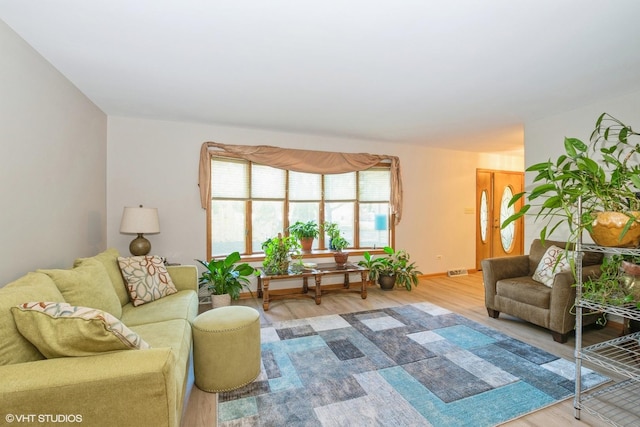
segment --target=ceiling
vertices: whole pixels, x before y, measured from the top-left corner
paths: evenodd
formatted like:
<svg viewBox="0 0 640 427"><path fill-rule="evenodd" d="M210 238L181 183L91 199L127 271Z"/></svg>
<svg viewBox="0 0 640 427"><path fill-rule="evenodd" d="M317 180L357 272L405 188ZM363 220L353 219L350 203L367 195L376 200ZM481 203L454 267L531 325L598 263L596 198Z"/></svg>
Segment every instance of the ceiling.
<svg viewBox="0 0 640 427"><path fill-rule="evenodd" d="M640 0L559 0L277 0L55 0L0 0L0 18L40 53L108 115L216 124L416 144L474 151L504 151L522 148L523 123L640 89Z"/></svg>

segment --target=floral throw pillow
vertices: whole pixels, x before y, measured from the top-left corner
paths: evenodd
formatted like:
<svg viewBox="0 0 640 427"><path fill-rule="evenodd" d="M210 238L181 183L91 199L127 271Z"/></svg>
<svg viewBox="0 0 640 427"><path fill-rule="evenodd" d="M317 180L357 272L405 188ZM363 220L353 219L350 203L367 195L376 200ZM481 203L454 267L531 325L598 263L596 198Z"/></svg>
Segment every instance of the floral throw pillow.
<svg viewBox="0 0 640 427"><path fill-rule="evenodd" d="M565 250L553 245L546 250L533 275L533 280L537 281L549 287L553 287L554 278L557 273L570 271L570 266L568 257L565 256Z"/></svg>
<svg viewBox="0 0 640 427"><path fill-rule="evenodd" d="M47 358L87 356L105 352L133 349L146 349L151 348L141 337L127 327L119 320L109 313L93 308L73 306L68 303L58 302L29 302L10 309L19 332L39 350Z"/></svg>
<svg viewBox="0 0 640 427"><path fill-rule="evenodd" d="M161 257L157 256L135 256L131 257L118 257L118 262L127 286L127 289L133 306L138 306L159 299L168 295L176 293L177 289L172 281Z"/></svg>

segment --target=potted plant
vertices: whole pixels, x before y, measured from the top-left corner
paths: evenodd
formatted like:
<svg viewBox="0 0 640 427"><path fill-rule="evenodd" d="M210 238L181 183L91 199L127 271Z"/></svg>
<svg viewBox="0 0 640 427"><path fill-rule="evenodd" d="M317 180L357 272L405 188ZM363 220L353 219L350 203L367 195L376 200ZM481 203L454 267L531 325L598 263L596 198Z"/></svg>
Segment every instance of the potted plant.
<svg viewBox="0 0 640 427"><path fill-rule="evenodd" d="M303 252L310 252L313 242L314 238L318 237L319 233L319 229L318 225L313 219L307 222L297 221L292 225L288 229L291 235L298 239L299 239Z"/></svg>
<svg viewBox="0 0 640 427"><path fill-rule="evenodd" d="M523 216L537 202L536 220L546 221L539 235L542 242L561 225L567 225L569 232L568 245L577 242L584 230L588 231L596 243L602 246L637 247L640 242L640 225L639 220L640 200L636 195L640 186L640 165L634 156L640 153L640 144L630 142L631 137L640 135L630 127L607 113L603 113L597 120L588 145L576 138L564 138L565 153L556 159L530 166L526 171L538 173L533 181L539 184L528 194L529 202L502 223L502 228ZM525 193L518 193L510 200L511 205L521 198ZM613 229L614 224L620 227Z"/></svg>
<svg viewBox="0 0 640 427"><path fill-rule="evenodd" d="M343 237L339 235L332 239L332 244L334 252L333 251L335 263L339 266L345 265L348 259L349 253L343 251L343 249L347 247L350 243Z"/></svg>
<svg viewBox="0 0 640 427"><path fill-rule="evenodd" d="M363 253L364 259L358 264L369 269L369 280L373 281L377 280L383 290L390 290L397 284L404 287L410 291L413 286L417 286L419 282L418 276L422 274L417 268L415 262L411 262L409 253L404 250L395 251L392 247L386 247L382 248L386 256L375 258L368 252Z"/></svg>
<svg viewBox="0 0 640 427"><path fill-rule="evenodd" d="M339 225L336 223L330 222L326 222L324 223L323 224L323 228L329 238L329 248L330 250L334 250L336 249L333 244L333 240L339 237L340 237L341 234L339 229Z"/></svg>
<svg viewBox="0 0 640 427"><path fill-rule="evenodd" d="M299 250L300 246L297 239L292 236L283 236L280 232L277 237L270 238L263 242L261 246L265 254L263 265L265 273L271 275L275 275L286 274L289 270L289 262L290 264L292 254L294 255L299 254Z"/></svg>
<svg viewBox="0 0 640 427"><path fill-rule="evenodd" d="M214 309L219 306L230 305L231 300L238 300L241 290L245 287L251 293L249 277L260 274L253 267L246 263L236 264L241 258L239 252L233 252L223 259L213 259L208 262L201 260L196 260L207 269L199 278L199 286L207 286L212 296L212 305Z"/></svg>

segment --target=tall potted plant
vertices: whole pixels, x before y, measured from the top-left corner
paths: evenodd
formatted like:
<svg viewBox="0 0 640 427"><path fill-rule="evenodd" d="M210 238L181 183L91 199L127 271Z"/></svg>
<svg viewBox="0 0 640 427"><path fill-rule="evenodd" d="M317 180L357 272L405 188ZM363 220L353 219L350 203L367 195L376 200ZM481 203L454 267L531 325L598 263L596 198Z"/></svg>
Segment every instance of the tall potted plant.
<svg viewBox="0 0 640 427"><path fill-rule="evenodd" d="M530 166L526 171L538 173L533 181L539 184L528 193L528 203L502 223L503 227L525 215L534 205L537 209L535 219L545 222L539 236L543 241L564 223L569 231L568 244L577 242L584 230L588 231L596 243L602 246L637 247L640 243L640 200L637 196L640 186L640 167L639 163L640 143L631 141L640 134L613 116L603 113L597 120L588 145L576 138L565 138L564 143L565 152L556 159ZM518 193L511 199L512 205L526 193Z"/></svg>
<svg viewBox="0 0 640 427"><path fill-rule="evenodd" d="M231 300L238 300L241 291L244 287L251 293L249 276L260 274L253 267L246 263L236 264L241 258L239 252L234 252L222 259L213 259L208 262L201 260L196 260L207 269L199 278L199 286L207 286L212 296L212 304L213 308L221 306L230 305Z"/></svg>
<svg viewBox="0 0 640 427"><path fill-rule="evenodd" d="M314 221L312 220L307 222L297 221L289 227L290 234L299 240L303 251L306 252L310 252L312 247L313 241L319 234L319 225Z"/></svg>

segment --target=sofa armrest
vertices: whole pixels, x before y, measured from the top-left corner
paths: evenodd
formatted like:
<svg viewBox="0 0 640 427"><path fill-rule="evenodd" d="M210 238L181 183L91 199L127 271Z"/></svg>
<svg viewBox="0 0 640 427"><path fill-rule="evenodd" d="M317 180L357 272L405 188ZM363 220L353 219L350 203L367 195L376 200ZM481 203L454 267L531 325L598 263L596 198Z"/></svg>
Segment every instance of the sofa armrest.
<svg viewBox="0 0 640 427"><path fill-rule="evenodd" d="M565 333L573 330L575 323L575 312L574 308L576 295L576 291L575 287L576 281L572 271L560 273L555 275L551 293L550 312L550 330ZM582 268L583 281L590 277L599 277L601 272L600 265L591 265Z"/></svg>
<svg viewBox="0 0 640 427"><path fill-rule="evenodd" d="M517 277L530 276L529 267L529 255L520 255L518 256L506 257L488 258L481 261L485 291L485 304L487 308L495 309L494 301L496 293L496 284L499 280Z"/></svg>
<svg viewBox="0 0 640 427"><path fill-rule="evenodd" d="M167 270L177 290L192 290L198 293L198 271L196 266L192 265L181 265L179 266L167 266Z"/></svg>
<svg viewBox="0 0 640 427"><path fill-rule="evenodd" d="M176 402L178 394L176 389L175 360L170 348L154 348L146 350L126 350L85 357L69 357L0 366L0 400L2 404L3 420L9 413L16 416L33 414L37 417L48 414L81 417L81 422L76 418L74 424L97 426L135 425L140 426L167 426L174 427L179 424L180 414L177 409L181 402ZM50 425L51 421L43 420L33 419L33 424Z"/></svg>

